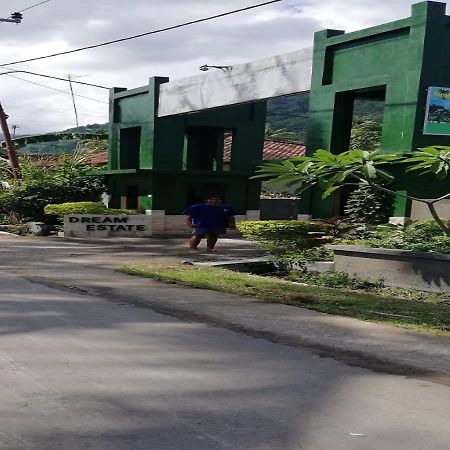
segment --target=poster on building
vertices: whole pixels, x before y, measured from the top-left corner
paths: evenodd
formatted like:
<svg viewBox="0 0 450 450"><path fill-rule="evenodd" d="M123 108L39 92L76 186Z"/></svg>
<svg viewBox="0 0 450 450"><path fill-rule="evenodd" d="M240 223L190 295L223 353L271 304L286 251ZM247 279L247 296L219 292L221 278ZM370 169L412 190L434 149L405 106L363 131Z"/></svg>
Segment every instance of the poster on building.
<svg viewBox="0 0 450 450"><path fill-rule="evenodd" d="M430 87L428 90L428 96L424 128L424 134L429 135L445 135L450 136L450 87Z"/></svg>

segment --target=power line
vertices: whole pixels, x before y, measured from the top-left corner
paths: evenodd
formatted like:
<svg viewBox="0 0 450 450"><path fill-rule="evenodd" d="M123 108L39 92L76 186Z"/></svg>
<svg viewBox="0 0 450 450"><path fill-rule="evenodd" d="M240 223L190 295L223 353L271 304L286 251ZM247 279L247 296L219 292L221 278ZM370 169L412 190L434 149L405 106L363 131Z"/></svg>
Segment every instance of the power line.
<svg viewBox="0 0 450 450"><path fill-rule="evenodd" d="M50 1L51 0L46 0L42 1L36 4L30 6L26 8L19 11L17 11L21 13L23 12L34 8Z"/></svg>
<svg viewBox="0 0 450 450"><path fill-rule="evenodd" d="M52 90L69 95L71 95L71 93L67 91L65 91L45 85L28 80L12 75L8 74L5 75L12 78L13 78L32 84ZM93 101L105 104L109 104L108 102L100 101L102 100L95 99L85 96L78 94L74 94L78 97L87 99Z"/></svg>
<svg viewBox="0 0 450 450"><path fill-rule="evenodd" d="M71 80L68 78L64 78L43 74L29 71L21 70L12 70L14 71L6 72L0 72L0 75L6 75L16 73L22 73L27 74L34 75L46 78L53 79L61 81L70 82L77 84L85 85L87 86L100 88L109 90L109 87L107 87L95 84L84 82L79 81Z"/></svg>
<svg viewBox="0 0 450 450"><path fill-rule="evenodd" d="M239 13L282 1L284 0L272 0L257 4L223 13L203 18L164 28L143 33L98 44L88 46L66 51L28 59L10 62L11 63L0 64L0 67L10 66L16 64L39 60L70 54L82 51L101 47L117 43L139 38L164 32L188 26L223 17L230 15Z"/></svg>

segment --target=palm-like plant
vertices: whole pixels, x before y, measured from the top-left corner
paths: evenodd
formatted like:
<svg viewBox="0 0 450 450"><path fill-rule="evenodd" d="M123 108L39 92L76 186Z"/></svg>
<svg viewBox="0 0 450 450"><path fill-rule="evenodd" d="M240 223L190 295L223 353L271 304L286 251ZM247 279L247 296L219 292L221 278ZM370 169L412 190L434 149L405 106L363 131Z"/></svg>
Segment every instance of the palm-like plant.
<svg viewBox="0 0 450 450"><path fill-rule="evenodd" d="M436 91L436 93L440 95L444 101L449 95L450 93L450 91L449 89L441 88Z"/></svg>
<svg viewBox="0 0 450 450"><path fill-rule="evenodd" d="M450 192L434 200L424 199L397 192L388 186L394 181L394 176L384 167L387 165L403 163L410 165L405 171L421 171L421 175L431 173L435 175L438 180L444 180L450 172L450 147L437 146L419 149L407 155L395 154L386 154L379 151L372 152L354 149L340 154L334 154L325 150L318 150L311 156L299 157L277 163L267 163L262 166L255 178L264 178L271 182L285 182L289 186L298 188L296 192L300 193L316 185L323 193L322 198L326 198L344 186L353 185L366 185L375 190L404 197L411 200L426 204L432 216L441 229L446 235L450 236L450 226L441 219L436 211L435 204L450 197Z"/></svg>

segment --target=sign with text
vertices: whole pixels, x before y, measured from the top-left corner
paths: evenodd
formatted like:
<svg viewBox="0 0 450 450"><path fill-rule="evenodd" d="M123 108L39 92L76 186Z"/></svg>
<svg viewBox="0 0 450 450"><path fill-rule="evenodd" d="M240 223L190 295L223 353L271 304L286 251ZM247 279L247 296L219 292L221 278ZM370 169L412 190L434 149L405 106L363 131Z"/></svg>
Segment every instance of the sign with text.
<svg viewBox="0 0 450 450"><path fill-rule="evenodd" d="M64 233L65 237L147 237L152 235L151 224L151 216L143 215L66 215L64 218Z"/></svg>
<svg viewBox="0 0 450 450"><path fill-rule="evenodd" d="M446 87L430 87L428 90L428 96L424 129L423 133L426 135L443 135L450 136L450 88Z"/></svg>

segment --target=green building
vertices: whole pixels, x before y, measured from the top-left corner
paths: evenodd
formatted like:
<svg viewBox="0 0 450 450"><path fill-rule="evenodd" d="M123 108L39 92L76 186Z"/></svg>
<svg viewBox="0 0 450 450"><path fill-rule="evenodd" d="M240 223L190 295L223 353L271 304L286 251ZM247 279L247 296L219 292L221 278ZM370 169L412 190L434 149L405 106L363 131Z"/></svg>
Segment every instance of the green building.
<svg viewBox="0 0 450 450"><path fill-rule="evenodd" d="M432 145L450 145L450 134L435 129L436 134L427 134L434 130L424 130L428 91L432 87L450 86L450 64L448 56L450 45L450 17L445 15L446 4L428 1L412 5L412 17L351 33L334 30L325 30L315 33L313 69L310 99L310 120L307 147L309 152L319 149L326 149L338 153L349 149L354 103L356 99L369 99L384 102L384 115L381 147L384 152L407 152L417 148ZM405 178L400 175L401 171L393 169L399 173L396 189L423 198L435 198L449 191L450 183L438 182L434 179L416 175ZM328 202L322 201L318 192L313 193L303 207L303 212L319 217L341 214L345 196L345 191ZM411 205L397 196L394 216L401 218L411 216Z"/></svg>
<svg viewBox="0 0 450 450"><path fill-rule="evenodd" d="M260 183L249 179L257 166L261 164L264 141L266 110L266 101L229 106L216 109L164 117L157 116L160 85L169 79L157 77L151 79L147 86L129 90L114 87L110 94L110 141L108 163L108 180L111 197L110 206L142 210L152 216L153 233L177 232L186 229L179 215L191 204L202 201L209 194L221 195L226 201L235 207L240 218L259 218L259 205ZM231 164L223 166L224 137L232 133Z"/></svg>
<svg viewBox="0 0 450 450"><path fill-rule="evenodd" d="M257 101L195 112L158 117L159 87L169 79L152 77L147 86L129 90L114 87L110 94L110 140L108 178L112 207L123 207L141 210L152 216L154 233L174 232L183 227L179 215L188 205L211 193L221 195L236 208L241 218L259 218L260 183L250 178L262 161L266 113L266 101ZM450 71L448 51L450 47L450 17L445 15L446 3L422 2L412 6L412 17L351 33L334 30L321 31L315 34L310 100L310 118L307 145L309 153L319 148L341 153L349 148L355 100L366 99L383 102L384 115L381 147L384 152L407 152L427 145L450 145L450 99L448 107L447 124L425 123L428 94L433 92L450 97ZM414 175L405 177L400 169L393 167L397 174L396 189L423 198L435 198L449 191L450 186L433 178ZM341 214L347 193L342 191L329 201L321 201L319 192L312 192L304 198L299 216L327 217ZM412 205L399 195L395 202L394 216L400 221L412 215L419 219L418 205ZM232 134L232 153L230 168L223 165L224 135ZM252 83L252 74L250 70L248 83ZM450 215L450 211L443 211L443 215Z"/></svg>

